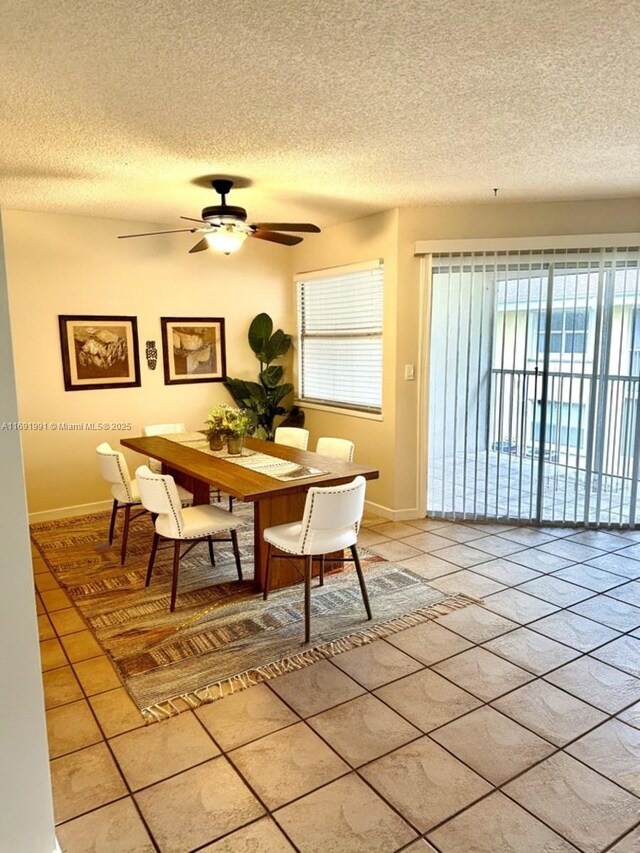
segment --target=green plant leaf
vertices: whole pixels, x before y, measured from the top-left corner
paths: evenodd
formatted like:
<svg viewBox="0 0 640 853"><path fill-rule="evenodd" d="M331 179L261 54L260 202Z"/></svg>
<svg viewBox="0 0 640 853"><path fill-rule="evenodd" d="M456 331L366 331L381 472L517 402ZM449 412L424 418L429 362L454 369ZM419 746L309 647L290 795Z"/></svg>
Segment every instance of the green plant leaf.
<svg viewBox="0 0 640 853"><path fill-rule="evenodd" d="M284 368L281 366L270 366L260 373L260 380L265 387L271 389L276 387L282 379L284 372Z"/></svg>
<svg viewBox="0 0 640 853"><path fill-rule="evenodd" d="M293 385L289 383L285 383L271 390L270 397L273 404L277 404L286 396L293 391Z"/></svg>
<svg viewBox="0 0 640 853"><path fill-rule="evenodd" d="M251 395L248 387L248 383L244 380L231 378L227 378L224 383L224 385L238 405L246 407L251 398Z"/></svg>
<svg viewBox="0 0 640 853"><path fill-rule="evenodd" d="M293 391L293 386L289 383L280 384L284 375L284 368L278 365L270 366L270 362L286 353L291 346L292 336L284 333L281 328L273 332L273 322L267 313L261 313L255 317L250 326L248 336L250 347L260 362L259 383L236 379L226 379L225 386L238 405L252 413L256 427L256 435L269 439L273 439L274 427L274 420L277 416L286 415L288 410L280 404L283 399Z"/></svg>
<svg viewBox="0 0 640 853"><path fill-rule="evenodd" d="M249 408L253 408L254 403L264 404L267 399L266 391L262 385L254 382L245 382L248 393Z"/></svg>
<svg viewBox="0 0 640 853"><path fill-rule="evenodd" d="M273 322L269 315L265 313L261 313L256 316L249 327L248 338L249 344L252 350L261 362L266 362L265 354L268 342L273 330Z"/></svg>
<svg viewBox="0 0 640 853"><path fill-rule="evenodd" d="M290 335L284 333L282 329L278 329L268 340L265 345L264 350L265 358L261 359L268 364L287 353L291 345L292 339Z"/></svg>

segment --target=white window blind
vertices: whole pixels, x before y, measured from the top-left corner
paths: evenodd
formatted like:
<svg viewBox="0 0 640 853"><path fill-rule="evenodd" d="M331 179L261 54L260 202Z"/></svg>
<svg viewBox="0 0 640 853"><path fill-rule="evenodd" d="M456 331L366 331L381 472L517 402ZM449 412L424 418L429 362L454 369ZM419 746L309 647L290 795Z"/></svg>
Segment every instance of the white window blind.
<svg viewBox="0 0 640 853"><path fill-rule="evenodd" d="M359 265L351 271L347 268L327 274L321 272L297 277L299 354L299 391L301 400L371 412L381 412L382 387L383 266L376 260L375 264Z"/></svg>

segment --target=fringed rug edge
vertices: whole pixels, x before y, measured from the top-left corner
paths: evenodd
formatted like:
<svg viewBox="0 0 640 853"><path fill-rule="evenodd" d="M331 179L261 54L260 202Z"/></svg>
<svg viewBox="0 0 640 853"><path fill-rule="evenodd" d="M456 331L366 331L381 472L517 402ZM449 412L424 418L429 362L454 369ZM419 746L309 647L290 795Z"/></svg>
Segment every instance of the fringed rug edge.
<svg viewBox="0 0 640 853"><path fill-rule="evenodd" d="M162 702L141 709L142 715L148 725L177 715L186 709L178 707L176 703L182 700L190 710L215 701L228 695L272 679L284 674L304 668L318 661L329 658L439 617L473 604L483 604L482 600L463 593L455 593L447 596L435 603L346 636L237 674L210 684L191 692L175 696Z"/></svg>

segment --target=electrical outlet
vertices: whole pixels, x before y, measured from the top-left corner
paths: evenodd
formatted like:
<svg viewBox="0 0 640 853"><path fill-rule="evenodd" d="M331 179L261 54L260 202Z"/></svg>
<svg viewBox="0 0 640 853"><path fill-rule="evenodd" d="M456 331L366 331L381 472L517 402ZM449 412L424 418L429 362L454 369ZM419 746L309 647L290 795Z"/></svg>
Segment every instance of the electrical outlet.
<svg viewBox="0 0 640 853"><path fill-rule="evenodd" d="M414 380L415 376L415 372L414 365L410 364L405 365L404 376L405 380Z"/></svg>

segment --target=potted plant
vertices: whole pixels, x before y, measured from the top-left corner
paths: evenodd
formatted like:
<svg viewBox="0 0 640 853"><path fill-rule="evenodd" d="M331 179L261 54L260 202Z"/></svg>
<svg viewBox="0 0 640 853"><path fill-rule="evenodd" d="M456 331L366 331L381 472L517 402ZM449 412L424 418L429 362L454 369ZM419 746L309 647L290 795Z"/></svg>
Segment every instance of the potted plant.
<svg viewBox="0 0 640 853"><path fill-rule="evenodd" d="M244 437L252 431L254 424L251 412L223 404L218 404L210 411L205 422L207 427L206 433L211 450L222 450L226 439L228 451L232 456L240 454Z"/></svg>
<svg viewBox="0 0 640 853"><path fill-rule="evenodd" d="M230 378L225 381L225 386L239 406L252 412L256 423L255 436L269 440L273 440L276 416L286 415L288 410L282 405L282 400L294 390L290 383L282 383L284 367L272 363L287 353L291 345L292 337L279 329L273 332L273 321L267 313L261 313L255 317L249 327L248 340L250 346L260 363L258 382Z"/></svg>
<svg viewBox="0 0 640 853"><path fill-rule="evenodd" d="M242 447L245 436L250 432L253 425L253 421L250 412L237 408L228 407L224 423L224 427L227 438L227 450L229 455L240 455L242 451Z"/></svg>
<svg viewBox="0 0 640 853"><path fill-rule="evenodd" d="M224 404L218 404L212 408L208 415L205 423L207 428L206 434L211 450L219 450L223 449L226 436L225 425L226 415L227 411L230 407Z"/></svg>

